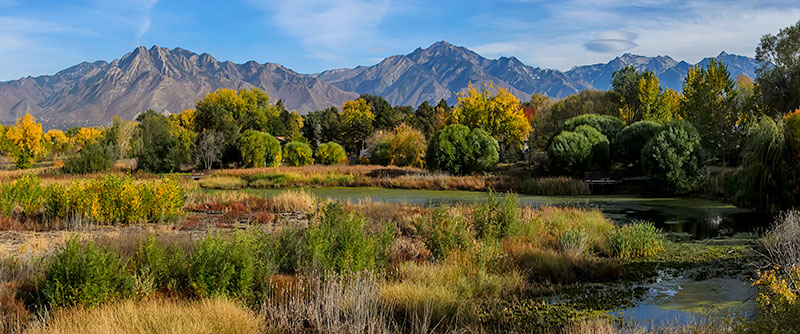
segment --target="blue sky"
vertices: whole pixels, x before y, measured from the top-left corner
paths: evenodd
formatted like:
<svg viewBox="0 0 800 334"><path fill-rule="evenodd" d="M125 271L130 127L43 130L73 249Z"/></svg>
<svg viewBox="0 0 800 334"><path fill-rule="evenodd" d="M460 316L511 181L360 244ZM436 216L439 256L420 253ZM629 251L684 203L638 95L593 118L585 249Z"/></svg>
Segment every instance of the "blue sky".
<svg viewBox="0 0 800 334"><path fill-rule="evenodd" d="M653 56L670 55L693 63L723 51L751 56L762 34L775 32L800 20L800 1L712 0L708 1L608 0L578 0L556 1L526 0L425 1L413 0L296 0L274 1L264 0L218 1L136 0L117 1L101 0L73 1L0 0L0 81L31 75L51 74L82 61L115 59L139 46L181 47L199 53L208 52L219 60L277 62L301 73L312 73L333 68L373 64L387 56L406 53L442 40L467 47L487 57L515 56L529 65L566 70L573 66L607 61L624 52Z"/></svg>

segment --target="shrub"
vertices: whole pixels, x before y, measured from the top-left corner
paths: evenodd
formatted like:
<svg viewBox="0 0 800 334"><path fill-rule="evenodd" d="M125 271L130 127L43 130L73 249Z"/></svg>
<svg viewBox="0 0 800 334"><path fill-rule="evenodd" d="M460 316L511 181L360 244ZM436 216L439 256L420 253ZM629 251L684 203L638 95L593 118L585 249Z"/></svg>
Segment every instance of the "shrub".
<svg viewBox="0 0 800 334"><path fill-rule="evenodd" d="M255 167L272 167L279 166L281 161L281 152L280 143L271 135L267 133L254 130L245 130L239 140L239 150L241 154L242 160L245 164Z"/></svg>
<svg viewBox="0 0 800 334"><path fill-rule="evenodd" d="M45 205L45 193L44 189L40 184L40 180L36 175L30 174L26 174L21 176L13 182L11 190L14 194L12 196L24 215L29 216L39 212L39 210Z"/></svg>
<svg viewBox="0 0 800 334"><path fill-rule="evenodd" d="M109 147L96 142L92 142L83 147L78 154L67 159L64 169L67 173L73 174L86 173L92 173L104 171L110 169L115 161L114 157L115 155L113 150Z"/></svg>
<svg viewBox="0 0 800 334"><path fill-rule="evenodd" d="M501 239L506 236L510 227L517 224L519 217L517 196L512 193L507 193L502 200L498 199L497 195L490 191L486 202L478 203L474 211L473 221L477 238L494 238Z"/></svg>
<svg viewBox="0 0 800 334"><path fill-rule="evenodd" d="M330 165L343 163L347 161L346 153L342 147L342 146L337 143L333 142L330 142L319 145L315 154L315 159L318 163L326 165Z"/></svg>
<svg viewBox="0 0 800 334"><path fill-rule="evenodd" d="M457 174L464 174L472 172L479 172L491 169L496 165L499 159L499 146L495 140L484 131L480 129L471 130L465 126L458 124L452 124L436 132L431 138L426 155L428 168L435 170L442 170Z"/></svg>
<svg viewBox="0 0 800 334"><path fill-rule="evenodd" d="M179 290L184 288L187 280L186 256L182 248L174 246L168 248L159 244L155 236L152 236L139 245L135 254L134 259L135 274L138 280L143 281L151 281L155 289L164 289L168 291L172 291Z"/></svg>
<svg viewBox="0 0 800 334"><path fill-rule="evenodd" d="M608 232L608 244L611 255L621 258L645 257L658 254L664 250L664 236L650 223L634 223L618 227Z"/></svg>
<svg viewBox="0 0 800 334"><path fill-rule="evenodd" d="M588 163L597 167L604 167L608 165L610 153L609 148L609 141L606 136L593 127L586 125L580 125L573 132L583 135L588 139L591 146L591 152Z"/></svg>
<svg viewBox="0 0 800 334"><path fill-rule="evenodd" d="M425 137L422 132L403 123L388 132L381 132L372 140L376 143L371 153L371 161L378 164L387 165L405 166L422 167L425 160Z"/></svg>
<svg viewBox="0 0 800 334"><path fill-rule="evenodd" d="M574 196L587 195L591 194L588 184L582 180L568 177L547 177L543 178L525 179L522 192L529 195L548 196Z"/></svg>
<svg viewBox="0 0 800 334"><path fill-rule="evenodd" d="M584 114L567 120L560 128L559 132L564 131L575 131L579 126L586 125L593 127L603 134L609 141L613 141L619 131L624 127L624 123L621 119L612 116L592 114Z"/></svg>
<svg viewBox="0 0 800 334"><path fill-rule="evenodd" d="M431 215L423 215L416 223L417 234L421 237L435 259L441 259L445 257L452 251L464 249L473 242L475 236L466 220L461 216L454 214L444 207L434 209Z"/></svg>
<svg viewBox="0 0 800 334"><path fill-rule="evenodd" d="M299 142L290 142L285 145L284 150L284 158L287 163L292 166L301 166L310 165L314 163L313 155L311 148L307 144Z"/></svg>
<svg viewBox="0 0 800 334"><path fill-rule="evenodd" d="M641 158L642 168L653 184L661 190L672 193L679 194L687 193L695 190L706 181L708 173L704 163L704 158L699 135L693 126L685 121L673 121L665 124L662 130L645 145Z"/></svg>
<svg viewBox="0 0 800 334"><path fill-rule="evenodd" d="M357 216L351 213L345 213L342 204L334 202L327 205L323 210L323 216L318 224L307 229L305 233L305 240L303 257L302 261L307 269L311 271L324 271L329 270L339 273L378 269L385 263L391 243L394 231L388 228L380 234L369 234L365 229L365 219L361 216Z"/></svg>
<svg viewBox="0 0 800 334"><path fill-rule="evenodd" d="M218 296L230 296L244 298L251 296L256 268L256 261L253 246L254 241L251 236L243 234L235 234L232 240L227 240L218 235L212 235L200 241L195 251L189 258L190 268L188 277L190 287L199 297Z"/></svg>
<svg viewBox="0 0 800 334"><path fill-rule="evenodd" d="M557 173L561 172L568 174L576 175L583 171L592 153L592 145L588 138L581 134L569 131L563 131L554 137L547 149L551 167L552 170Z"/></svg>
<svg viewBox="0 0 800 334"><path fill-rule="evenodd" d="M627 164L632 164L636 165L640 160L642 151L647 142L657 134L661 130L662 125L658 123L650 121L638 121L620 130L614 139L612 152L615 160Z"/></svg>
<svg viewBox="0 0 800 334"><path fill-rule="evenodd" d="M41 290L46 301L53 307L81 305L90 306L97 305L105 301L117 299L125 296L130 292L131 280L117 255L102 247L97 246L92 242L83 245L76 239L71 239L54 256L45 266L44 273L44 279Z"/></svg>

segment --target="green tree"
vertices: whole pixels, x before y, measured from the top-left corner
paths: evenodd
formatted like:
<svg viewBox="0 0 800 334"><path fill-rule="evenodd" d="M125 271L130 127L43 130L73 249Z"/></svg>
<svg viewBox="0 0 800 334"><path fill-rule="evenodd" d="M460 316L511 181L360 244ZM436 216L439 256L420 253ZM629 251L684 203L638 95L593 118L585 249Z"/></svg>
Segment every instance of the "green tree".
<svg viewBox="0 0 800 334"><path fill-rule="evenodd" d="M281 159L281 150L279 142L271 135L267 133L250 129L242 133L239 142L239 148L243 163L250 166L257 167L274 167L280 165Z"/></svg>
<svg viewBox="0 0 800 334"><path fill-rule="evenodd" d="M314 111L305 116L302 129L304 137L308 139L310 143L313 147L318 147L321 143L330 142L342 142L342 126L339 117L339 113L337 107L331 107L326 109Z"/></svg>
<svg viewBox="0 0 800 334"><path fill-rule="evenodd" d="M363 94L358 98L364 100L370 107L371 112L374 116L373 125L374 129L392 129L404 120L402 116L392 107L390 103L380 96L368 94Z"/></svg>
<svg viewBox="0 0 800 334"><path fill-rule="evenodd" d="M639 94L639 85L643 75L637 71L633 66L627 66L613 72L611 81L612 91L617 94L618 98L619 109L622 114L632 114L639 110L640 103Z"/></svg>
<svg viewBox="0 0 800 334"><path fill-rule="evenodd" d="M91 142L80 149L77 155L72 156L66 160L64 169L67 173L74 174L101 172L110 169L113 165L115 161L115 151L107 144L95 142Z"/></svg>
<svg viewBox="0 0 800 334"><path fill-rule="evenodd" d="M411 119L410 124L415 128L419 130L428 138L435 132L439 124L437 119L436 110L433 106L430 105L428 101L426 101L419 105Z"/></svg>
<svg viewBox="0 0 800 334"><path fill-rule="evenodd" d="M172 124L169 119L165 116L158 114L152 110L149 110L137 117L139 124L139 139L141 143L139 146L139 150L136 156L138 168L152 172L169 172L177 170L181 161L180 152L180 145L172 129Z"/></svg>
<svg viewBox="0 0 800 334"><path fill-rule="evenodd" d="M547 149L550 163L551 173L558 174L577 175L581 173L586 169L586 165L590 158L592 153L592 144L587 137L582 134L570 131L562 131L552 139Z"/></svg>
<svg viewBox="0 0 800 334"><path fill-rule="evenodd" d="M374 128L373 123L375 117L371 111L371 107L366 100L360 98L356 100L346 101L342 107L342 111L340 115L340 119L342 127L342 132L345 140L349 147L349 150L358 156L362 149L364 140L371 134Z"/></svg>
<svg viewBox="0 0 800 334"><path fill-rule="evenodd" d="M700 136L697 131L690 123L681 120L667 123L654 137L650 139L642 150L641 159L642 168L656 188L662 191L675 194L682 194L694 191L706 181L708 172L704 164L705 160Z"/></svg>
<svg viewBox="0 0 800 334"><path fill-rule="evenodd" d="M619 118L611 116L592 114L586 114L568 119L560 128L561 131L575 131L576 128L583 125L587 125L596 129L609 139L612 140L616 137L617 133L624 127L624 123Z"/></svg>
<svg viewBox="0 0 800 334"><path fill-rule="evenodd" d="M613 92L585 90L577 94L571 95L555 103L549 108L543 109L542 113L537 110L537 115L534 121L534 125L538 133L536 136L536 147L546 149L549 139L556 135L563 123L567 120L574 117L586 114L595 114L607 116L619 116L618 96Z"/></svg>
<svg viewBox="0 0 800 334"><path fill-rule="evenodd" d="M757 76L757 85L764 105L774 114L783 114L800 107L800 41L800 20L792 26L780 30L777 35L767 34L762 37L759 45L756 50L756 58L761 64L756 70Z"/></svg>
<svg viewBox="0 0 800 334"><path fill-rule="evenodd" d="M311 148L307 144L299 142L290 142L285 145L284 150L284 158L287 163L292 166L301 166L310 165L314 163L313 154Z"/></svg>
<svg viewBox="0 0 800 334"><path fill-rule="evenodd" d="M650 121L639 121L623 128L615 137L612 144L612 149L614 160L621 162L627 165L632 165L639 166L639 162L642 150L648 141L656 135L661 129L662 125L658 123Z"/></svg>
<svg viewBox="0 0 800 334"><path fill-rule="evenodd" d="M319 145L315 154L315 161L321 164L326 165L330 165L343 163L347 161L346 153L342 147L342 146L334 142L327 142Z"/></svg>
<svg viewBox="0 0 800 334"><path fill-rule="evenodd" d="M743 157L744 188L740 200L746 205L754 206L759 212L773 213L788 207L794 202L794 195L791 191L790 182L790 157L788 150L784 122L775 120L764 115L759 122L750 130L744 150Z"/></svg>
<svg viewBox="0 0 800 334"><path fill-rule="evenodd" d="M463 174L491 170L499 161L498 144L487 132L480 129L471 129L461 124L452 124L445 127L435 133L431 138L426 154L427 165L429 169L446 171L457 174Z"/></svg>
<svg viewBox="0 0 800 334"><path fill-rule="evenodd" d="M706 68L694 67L689 70L683 85L685 99L681 106L681 114L699 131L704 148L725 164L730 158L731 154L738 152L744 133L743 128L736 126L740 118L739 111L735 108L736 92L735 87L726 66L720 62L712 60Z"/></svg>
<svg viewBox="0 0 800 334"><path fill-rule="evenodd" d="M587 163L590 169L597 169L607 167L610 161L610 143L606 136L604 135L594 127L587 125L582 125L575 128L574 132L587 138L591 147L591 151Z"/></svg>

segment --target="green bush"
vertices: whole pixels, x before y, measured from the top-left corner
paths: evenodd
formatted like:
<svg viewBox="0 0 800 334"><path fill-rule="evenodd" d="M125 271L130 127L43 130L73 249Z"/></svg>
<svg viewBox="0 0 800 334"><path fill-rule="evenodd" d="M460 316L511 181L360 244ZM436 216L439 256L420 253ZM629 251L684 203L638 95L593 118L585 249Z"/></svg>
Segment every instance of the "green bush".
<svg viewBox="0 0 800 334"><path fill-rule="evenodd" d="M42 209L45 203L45 189L40 184L41 182L37 175L30 174L26 174L21 176L13 182L11 189L12 197L24 215L29 216L38 213L40 209Z"/></svg>
<svg viewBox="0 0 800 334"><path fill-rule="evenodd" d="M13 213L17 205L16 202L15 194L13 190L13 184L7 183L0 183L0 214L7 216L11 216Z"/></svg>
<svg viewBox="0 0 800 334"><path fill-rule="evenodd" d="M311 148L307 144L299 142L290 142L285 145L284 150L284 158L287 163L292 166L301 166L310 165L314 163L313 154Z"/></svg>
<svg viewBox="0 0 800 334"><path fill-rule="evenodd" d="M568 119L560 128L559 132L564 131L575 131L576 128L583 125L591 126L601 132L609 141L613 141L617 134L624 126L624 122L620 119L616 117L606 115L588 114L578 116Z"/></svg>
<svg viewBox="0 0 800 334"><path fill-rule="evenodd" d="M428 168L435 170L442 170L457 174L462 174L485 171L494 168L499 159L499 146L496 141L484 131L480 129L471 130L466 126L458 124L451 124L436 132L432 137L429 144L426 156Z"/></svg>
<svg viewBox="0 0 800 334"><path fill-rule="evenodd" d="M664 125L663 129L646 144L642 152L641 159L642 169L656 188L662 191L677 194L682 194L694 191L706 181L708 172L705 166L705 161L699 135L693 126L685 121L672 121Z"/></svg>
<svg viewBox="0 0 800 334"><path fill-rule="evenodd" d="M638 121L624 128L615 136L612 146L612 151L615 160L627 164L632 164L636 165L640 160L642 151L647 142L657 134L661 130L662 125L658 123L650 121Z"/></svg>
<svg viewBox="0 0 800 334"><path fill-rule="evenodd" d="M587 162L591 156L592 152L592 145L588 138L581 134L569 131L563 131L554 137L547 149L550 163L550 167L552 171L558 174L565 173L563 174L577 175L584 171Z"/></svg>
<svg viewBox="0 0 800 334"><path fill-rule="evenodd" d="M621 258L645 257L655 255L661 253L664 249L664 236L650 223L643 222L625 225L614 229L608 232L608 244L611 255Z"/></svg>
<svg viewBox="0 0 800 334"><path fill-rule="evenodd" d="M334 142L330 142L319 145L315 154L315 160L319 163L325 165L330 165L343 163L347 161L346 153L342 146Z"/></svg>
<svg viewBox="0 0 800 334"><path fill-rule="evenodd" d="M228 296L242 298L251 297L256 269L256 261L252 235L236 234L230 241L218 235L213 235L201 240L195 251L189 258L190 268L188 278L190 288L198 297L221 296Z"/></svg>
<svg viewBox="0 0 800 334"><path fill-rule="evenodd" d="M443 259L452 251L464 249L472 243L475 237L469 224L463 217L451 214L446 207L435 208L433 213L422 217L416 223L417 234L421 236L428 250L430 250L432 257L436 259Z"/></svg>
<svg viewBox="0 0 800 334"><path fill-rule="evenodd" d="M610 161L609 157L610 155L609 141L606 136L605 136L593 127L586 125L580 125L573 132L583 135L588 139L591 146L591 152L588 163L590 165L594 168L598 168L607 167Z"/></svg>
<svg viewBox="0 0 800 334"><path fill-rule="evenodd" d="M300 255L302 238L302 234L295 229L286 227L273 239L267 243L268 249L267 253L271 263L275 265L275 268L278 273L292 275L297 272L300 260Z"/></svg>
<svg viewBox="0 0 800 334"><path fill-rule="evenodd" d="M272 167L279 166L282 158L280 144L273 136L267 133L254 130L245 130L239 139L239 149L243 162L248 165L255 167Z"/></svg>
<svg viewBox="0 0 800 334"><path fill-rule="evenodd" d="M501 239L507 235L510 227L517 224L519 217L517 196L512 193L507 193L501 201L495 193L490 192L486 201L477 204L473 214L473 224L477 237L482 239L487 238L492 238Z"/></svg>
<svg viewBox="0 0 800 334"><path fill-rule="evenodd" d="M374 149L370 154L370 163L375 164L386 166L391 163L391 143L385 140L381 140L375 145Z"/></svg>
<svg viewBox="0 0 800 334"><path fill-rule="evenodd" d="M143 243L139 245L134 258L134 266L137 277L141 280L149 280L153 282L154 288L169 291L184 289L187 279L186 256L182 248L174 246L169 248L159 245L155 236L152 236Z"/></svg>
<svg viewBox="0 0 800 334"><path fill-rule="evenodd" d="M66 172L71 174L90 173L100 172L110 169L113 165L115 160L114 157L115 155L113 149L105 145L100 144L96 142L92 142L83 147L78 154L67 159L64 168Z"/></svg>
<svg viewBox="0 0 800 334"><path fill-rule="evenodd" d="M102 247L98 247L92 242L83 245L76 239L71 239L54 256L45 266L44 275L41 291L49 305L55 307L79 305L90 306L97 305L105 301L110 301L124 297L130 292L132 280L125 270L123 264L117 255Z"/></svg>
<svg viewBox="0 0 800 334"><path fill-rule="evenodd" d="M393 237L394 231L390 229L378 234L369 234L365 229L365 218L345 212L341 203L334 202L327 205L323 210L323 215L318 225L308 228L305 233L303 255L302 261L308 271L325 271L329 270L339 273L378 269L385 263L387 253Z"/></svg>
<svg viewBox="0 0 800 334"><path fill-rule="evenodd" d="M491 170L496 166L499 160L499 143L485 131L477 128L470 131L470 132L466 139L468 145L471 149L466 156L465 163L469 172L479 172Z"/></svg>
<svg viewBox="0 0 800 334"><path fill-rule="evenodd" d="M590 195L591 193L588 184L582 180L568 177L547 177L543 178L525 179L522 192L529 195L548 196L571 196Z"/></svg>

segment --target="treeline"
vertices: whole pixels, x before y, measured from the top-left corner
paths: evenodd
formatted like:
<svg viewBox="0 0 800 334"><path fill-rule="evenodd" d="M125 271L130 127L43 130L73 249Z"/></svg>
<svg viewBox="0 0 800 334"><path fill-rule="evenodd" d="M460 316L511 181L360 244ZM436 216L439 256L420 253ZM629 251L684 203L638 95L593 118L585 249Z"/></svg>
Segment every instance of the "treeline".
<svg viewBox="0 0 800 334"><path fill-rule="evenodd" d="M304 116L286 109L280 100L273 104L265 92L258 89L233 90L221 88L198 101L194 109L167 116L148 110L132 122L116 119L110 128L76 128L65 132L50 130L46 134L29 114L19 120L15 126L0 129L0 148L13 157L19 169L30 167L34 161L49 155L66 157L66 172L92 172L106 169L118 158L136 158L139 169L162 173L184 168L247 167L341 163L351 161L423 167L460 174L492 170L499 160L515 162L528 158L532 163L541 151L547 152L546 174L579 176L590 170L628 170L648 175L658 190L674 193L690 193L708 184L708 164L718 165L726 171L724 180L717 181L730 198L769 212L793 204L800 188L800 149L796 110L800 105L800 47L795 42L800 35L800 22L773 35L765 35L755 53L761 64L755 80L742 76L733 79L724 64L712 60L707 66L690 68L683 84L683 93L661 87L657 75L628 66L613 73L610 91L586 91L555 101L536 93L524 104L506 90L495 86L467 87L453 107L443 100L434 105L426 102L416 107L391 105L380 96L365 94L340 106L316 111Z"/></svg>

